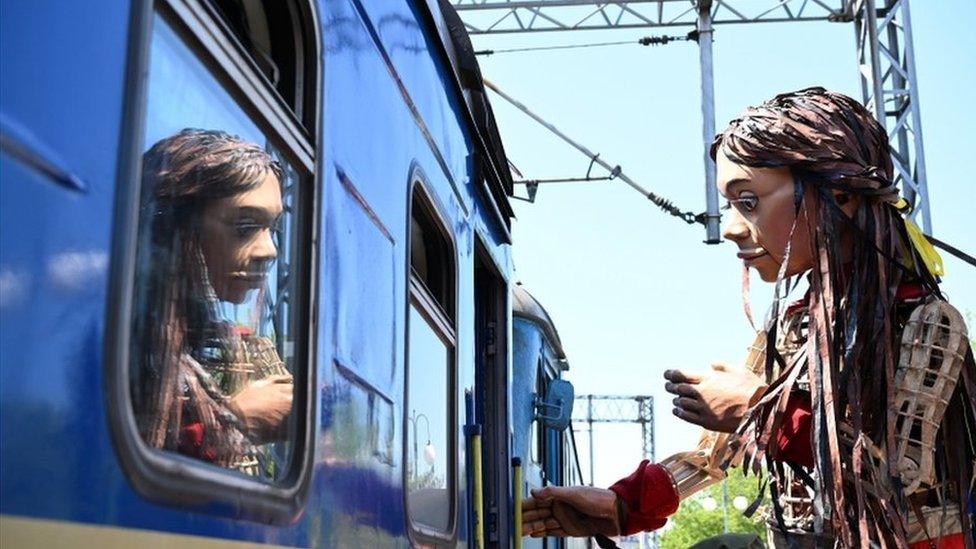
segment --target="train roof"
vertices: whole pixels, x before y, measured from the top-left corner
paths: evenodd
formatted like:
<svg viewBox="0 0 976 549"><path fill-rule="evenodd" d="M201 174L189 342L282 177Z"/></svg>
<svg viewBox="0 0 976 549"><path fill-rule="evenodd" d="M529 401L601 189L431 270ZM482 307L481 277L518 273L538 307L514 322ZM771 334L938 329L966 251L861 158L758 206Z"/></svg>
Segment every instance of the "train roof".
<svg viewBox="0 0 976 549"><path fill-rule="evenodd" d="M474 164L483 170L482 174L487 184L486 194L502 217L507 229L510 229L510 219L515 215L508 198L514 195L514 185L507 157L487 93L472 43L462 20L448 0L428 0L420 4L426 6L438 32L443 51L449 62L455 82L467 108L468 120L476 135L475 144L476 153L484 158Z"/></svg>
<svg viewBox="0 0 976 549"><path fill-rule="evenodd" d="M556 355L560 360L565 362L566 356L561 344L560 338L553 322L545 308L526 290L521 285L516 285L512 292L513 304L513 316L525 319L538 325L550 341ZM563 362L563 369L568 369Z"/></svg>

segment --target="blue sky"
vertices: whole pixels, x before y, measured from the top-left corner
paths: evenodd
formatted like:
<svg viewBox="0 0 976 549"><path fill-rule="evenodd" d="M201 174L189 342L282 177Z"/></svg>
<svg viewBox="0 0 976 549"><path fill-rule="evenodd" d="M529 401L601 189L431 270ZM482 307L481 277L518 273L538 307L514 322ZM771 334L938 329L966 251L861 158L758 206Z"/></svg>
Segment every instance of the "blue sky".
<svg viewBox="0 0 976 549"><path fill-rule="evenodd" d="M694 446L699 430L672 417L661 375L668 368L704 369L713 361L741 361L752 336L741 306L740 267L731 244L705 246L703 229L666 216L625 184L618 182L543 186L534 205L516 201L515 246L516 278L547 307L558 327L571 364L570 377L579 393L655 395L657 458ZM671 199L683 209L704 210L698 50L692 42L653 47L631 46L493 55L480 60L485 77L652 190ZM935 236L976 253L973 218L976 187L968 162L976 153L976 115L969 98L976 87L976 37L968 27L964 0L912 3L912 13L924 141ZM784 91L818 84L860 99L853 25L839 22L719 26L714 43L716 124L719 131L744 108ZM528 179L584 175L589 161L500 99L492 98L508 156ZM605 485L631 471L640 456L637 429L608 427L597 432L597 484ZM677 28L473 37L476 49L625 40L651 34L680 34ZM976 313L976 270L948 256L945 290L959 309ZM753 276L753 304L757 317L763 316L771 293Z"/></svg>

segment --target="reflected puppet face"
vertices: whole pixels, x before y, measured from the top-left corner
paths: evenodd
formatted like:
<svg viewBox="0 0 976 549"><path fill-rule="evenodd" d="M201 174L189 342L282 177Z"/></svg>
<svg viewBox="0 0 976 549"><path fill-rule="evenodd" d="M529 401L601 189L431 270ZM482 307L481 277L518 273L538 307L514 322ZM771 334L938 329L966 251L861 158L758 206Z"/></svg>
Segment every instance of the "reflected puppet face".
<svg viewBox="0 0 976 549"><path fill-rule="evenodd" d="M144 192L153 199L145 207L153 209L152 224L149 228L154 249L152 272L159 277L159 284L179 300L186 298L199 300L207 296L204 286L208 282L218 300L238 304L245 302L247 292L261 287L277 254L272 234L283 210L281 185L284 175L282 168L263 147L220 131L189 128L161 140L144 155L143 168ZM179 304L178 309L186 310L187 305Z"/></svg>
<svg viewBox="0 0 976 549"><path fill-rule="evenodd" d="M203 210L200 230L201 246L211 285L219 299L232 303L244 302L247 292L264 286L269 268L278 256L272 233L283 211L280 182L273 172L267 171L257 187L239 194L214 201Z"/></svg>
<svg viewBox="0 0 976 549"><path fill-rule="evenodd" d="M794 214L794 181L790 169L785 167L767 168L752 167L734 163L720 147L716 153L717 185L719 193L730 202L722 235L739 247L737 255L747 267L755 268L764 282L775 282L793 231L789 262L784 276L796 275L812 267L813 263L810 242L810 224L808 220L808 206L812 201L805 199L798 215Z"/></svg>

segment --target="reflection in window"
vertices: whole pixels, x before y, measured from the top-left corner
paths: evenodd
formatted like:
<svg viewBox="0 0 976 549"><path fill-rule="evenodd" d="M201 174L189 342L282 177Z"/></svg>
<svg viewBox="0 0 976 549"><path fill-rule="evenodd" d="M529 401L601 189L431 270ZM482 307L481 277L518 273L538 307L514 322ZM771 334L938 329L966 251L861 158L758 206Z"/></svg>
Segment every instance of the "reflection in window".
<svg viewBox="0 0 976 549"><path fill-rule="evenodd" d="M447 374L451 359L451 351L413 304L410 308L409 335L409 362L410 410L408 414L408 456L407 479L409 491L409 506L413 521L443 532L449 529L450 510L448 490L448 429L450 420L447 416L449 398Z"/></svg>
<svg viewBox="0 0 976 549"><path fill-rule="evenodd" d="M454 444L454 381L455 331L453 317L455 264L452 245L417 183L412 203L410 246L410 298L408 323L406 463L407 507L411 523L420 534L435 537L449 536L453 529L455 457Z"/></svg>
<svg viewBox="0 0 976 549"><path fill-rule="evenodd" d="M208 0L247 55L288 106L308 126L314 121L307 114L311 104L304 73L306 57L304 49L312 38L303 33L299 22L308 17L296 2L285 0Z"/></svg>
<svg viewBox="0 0 976 549"><path fill-rule="evenodd" d="M297 174L163 18L154 19L145 141L153 145L144 153L130 370L134 412L142 437L148 445L267 480L281 479L286 473L296 429L292 412L295 322L287 305L297 278L284 271L295 248Z"/></svg>

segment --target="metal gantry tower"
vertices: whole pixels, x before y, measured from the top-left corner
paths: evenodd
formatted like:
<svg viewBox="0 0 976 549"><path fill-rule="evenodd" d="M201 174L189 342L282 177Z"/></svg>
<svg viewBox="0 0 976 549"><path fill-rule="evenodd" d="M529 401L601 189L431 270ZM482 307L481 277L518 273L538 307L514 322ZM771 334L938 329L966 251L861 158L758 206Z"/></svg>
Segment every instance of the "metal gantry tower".
<svg viewBox="0 0 976 549"><path fill-rule="evenodd" d="M655 461L653 396L647 395L576 395L573 411L573 429L584 424L588 435L589 484L594 486L594 424L639 424L641 431L641 458ZM656 547L657 533L642 532L640 536L640 547Z"/></svg>
<svg viewBox="0 0 976 549"><path fill-rule="evenodd" d="M693 27L698 33L700 57L703 158L705 167L706 225L706 243L720 242L718 200L715 184L715 166L707 151L715 134L714 93L712 62L712 33L714 25L824 21L854 24L863 99L888 132L897 182L907 200L914 205L913 217L920 215L922 228L928 233L932 231L925 171L918 97L908 0L636 0L622 1L564 0L452 0L472 35L669 27Z"/></svg>
<svg viewBox="0 0 976 549"><path fill-rule="evenodd" d="M851 6L856 32L857 55L864 102L885 128L892 146L892 159L898 184L905 198L914 205L913 217L921 216L921 226L928 234L932 234L919 105L909 6L908 0L855 0Z"/></svg>
<svg viewBox="0 0 976 549"><path fill-rule="evenodd" d="M653 396L647 395L576 395L572 420L576 425L585 424L588 435L588 447L590 482L592 486L594 475L594 451L593 424L639 424L641 431L642 447L641 451L642 459L655 460L654 441L654 429Z"/></svg>

